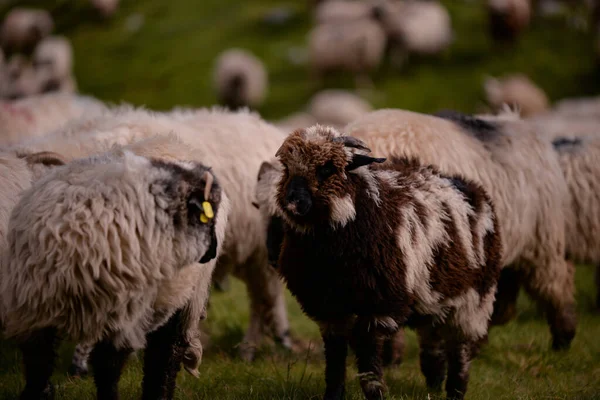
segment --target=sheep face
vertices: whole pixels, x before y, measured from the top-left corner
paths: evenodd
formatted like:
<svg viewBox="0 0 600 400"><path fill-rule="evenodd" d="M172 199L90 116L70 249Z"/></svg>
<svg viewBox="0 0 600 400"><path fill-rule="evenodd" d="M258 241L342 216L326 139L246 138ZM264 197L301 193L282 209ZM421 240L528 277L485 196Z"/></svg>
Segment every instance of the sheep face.
<svg viewBox="0 0 600 400"><path fill-rule="evenodd" d="M277 193L277 203L285 220L298 231L306 232L310 227L327 220L332 227L344 226L355 217L354 199L355 191L350 173L360 173L359 168L375 162L381 162L385 160L367 156L370 151L362 141L351 137L343 136L333 128L316 125L310 128L296 131L287 138L276 154L283 166L283 170Z"/></svg>

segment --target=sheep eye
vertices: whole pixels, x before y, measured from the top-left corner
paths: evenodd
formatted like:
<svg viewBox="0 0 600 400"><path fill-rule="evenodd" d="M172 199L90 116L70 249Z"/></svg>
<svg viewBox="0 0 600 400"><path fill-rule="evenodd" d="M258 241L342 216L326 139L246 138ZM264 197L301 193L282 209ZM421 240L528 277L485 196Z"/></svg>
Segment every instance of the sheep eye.
<svg viewBox="0 0 600 400"><path fill-rule="evenodd" d="M317 177L321 182L325 180L331 176L336 173L336 168L332 161L328 161L328 162L321 166L317 168Z"/></svg>

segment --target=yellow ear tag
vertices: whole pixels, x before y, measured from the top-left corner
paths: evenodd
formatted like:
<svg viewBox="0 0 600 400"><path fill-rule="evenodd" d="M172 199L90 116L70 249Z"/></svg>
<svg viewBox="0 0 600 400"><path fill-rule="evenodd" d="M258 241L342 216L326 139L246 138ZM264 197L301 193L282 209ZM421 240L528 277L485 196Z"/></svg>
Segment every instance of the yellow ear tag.
<svg viewBox="0 0 600 400"><path fill-rule="evenodd" d="M207 223L209 220L207 216L203 213L201 213L200 217L200 221L203 223Z"/></svg>
<svg viewBox="0 0 600 400"><path fill-rule="evenodd" d="M203 209L204 213L208 219L212 219L214 217L214 213L212 207L210 203L206 201L205 200L202 204Z"/></svg>

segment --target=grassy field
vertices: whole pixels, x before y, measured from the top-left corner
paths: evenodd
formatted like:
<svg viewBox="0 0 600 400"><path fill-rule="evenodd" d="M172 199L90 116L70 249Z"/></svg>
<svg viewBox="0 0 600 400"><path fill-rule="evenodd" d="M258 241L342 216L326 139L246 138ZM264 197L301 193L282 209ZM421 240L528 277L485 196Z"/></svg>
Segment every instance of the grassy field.
<svg viewBox="0 0 600 400"><path fill-rule="evenodd" d="M292 65L288 60L290 50L302 46L310 24L309 15L302 1L248 0L125 0L117 16L109 21L98 20L82 0L27 0L22 3L45 6L53 11L60 32L69 36L74 43L76 61L75 70L81 91L111 102L125 101L158 109L168 109L176 105L208 106L216 102L211 87L211 71L216 55L225 48L236 46L252 50L266 62L270 71L271 90L261 112L266 118L276 119L301 108L318 88L309 81L305 66ZM377 107L397 107L426 112L448 107L471 113L481 107L481 82L486 74L495 75L519 71L529 74L553 99L600 93L600 73L595 67L590 52L592 40L589 33L568 29L564 19L538 20L515 48L495 49L488 39L483 10L477 3L447 0L456 31L456 41L448 54L434 60L414 59L400 72L385 65L374 78L376 89L365 94ZM592 268L580 267L577 274L579 330L570 352L556 353L549 351L550 334L536 307L522 297L518 319L506 326L492 330L490 343L473 365L468 398L476 399L600 399L600 316L591 311L595 293ZM214 293L207 328L211 335L211 345L206 351L199 380L181 372L178 383L177 399L292 399L319 398L324 388L323 375L324 365L316 326L303 315L291 297L289 303L293 332L303 340L314 342L318 351L295 355L264 348L254 364L244 363L236 357L236 345L241 339L248 320L247 298L242 283L235 281L228 293ZM437 398L428 394L418 368L418 356L415 337L410 332L405 363L386 372L391 398L404 399ZM19 355L12 342L4 341L0 343L0 399L14 399L22 386ZM58 399L94 399L92 379L72 379L66 375L72 347L64 344L55 377ZM131 360L120 385L124 400L140 396L141 369L139 360ZM297 11L296 17L285 27L267 27L260 20L264 12L282 3ZM352 87L352 77L343 75L326 80L326 87ZM349 398L362 398L352 366L349 371ZM126 28L137 20L144 23L138 31L132 32Z"/></svg>

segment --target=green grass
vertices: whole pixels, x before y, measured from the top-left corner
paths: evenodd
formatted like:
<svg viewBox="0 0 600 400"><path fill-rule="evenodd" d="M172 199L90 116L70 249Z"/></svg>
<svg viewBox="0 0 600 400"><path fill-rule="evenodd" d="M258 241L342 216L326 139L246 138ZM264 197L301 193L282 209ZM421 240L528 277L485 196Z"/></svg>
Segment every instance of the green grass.
<svg viewBox="0 0 600 400"><path fill-rule="evenodd" d="M252 50L266 62L270 71L271 88L266 102L260 111L267 118L279 118L302 107L318 88L310 81L305 67L292 65L286 60L289 49L303 45L311 23L304 1L248 0L124 0L117 17L103 22L87 9L87 0L27 0L22 3L45 6L53 11L59 31L72 38L76 58L75 71L81 91L111 102L125 101L158 109L168 109L176 105L209 106L216 101L210 84L214 58L224 49L234 46ZM568 29L564 19L537 20L516 47L500 49L493 47L487 34L483 9L475 2L447 0L456 32L456 41L448 53L436 59L414 59L400 72L385 65L374 77L376 89L365 95L378 107L399 107L428 113L445 107L473 113L481 104L481 83L485 76L524 71L554 99L600 93L600 73L593 64L591 34ZM592 268L580 267L577 274L579 330L570 352L556 353L549 351L550 332L534 305L522 297L518 320L492 331L489 345L473 364L468 398L476 399L600 399L600 316L591 312L595 292ZM177 399L291 399L320 398L324 388L323 376L324 366L321 352L288 355L281 351L263 350L254 364L247 364L237 359L235 345L241 340L248 318L247 298L242 284L236 281L228 292L214 294L207 325L211 335L211 347L206 351L199 380L181 372L178 382ZM406 360L402 365L385 373L392 398L429 398L418 368L418 351L414 334L409 332ZM58 399L92 399L94 395L92 379L69 379L66 374L73 345L63 345L54 379ZM11 341L2 341L0 345L0 399L14 399L23 385L19 354ZM301 313L297 304L290 297L289 306L293 332L304 340L320 345L317 327ZM269 28L260 23L263 12L279 4L287 4L299 13L285 28ZM140 396L141 369L139 360L131 360L120 383L124 400ZM353 87L353 80L347 74L326 79L326 87ZM144 16L144 24L138 32L130 33L125 28L127 19L138 12ZM355 376L356 370L351 365L348 375L349 398L362 398Z"/></svg>
<svg viewBox="0 0 600 400"><path fill-rule="evenodd" d="M548 327L534 305L523 295L520 300L518 318L506 326L492 329L490 336L490 342L472 365L468 399L600 399L600 315L592 313L595 293L592 267L580 266L577 272L578 333L569 352L554 352L549 349L550 337ZM240 281L235 281L229 291L215 294L212 300L207 326L212 338L200 369L201 374L198 380L183 372L179 374L176 399L295 399L320 398L324 389L324 362L316 325L302 315L296 302L289 297L288 302L293 332L307 341L315 343L317 351L297 354L288 354L270 347L262 349L255 363L249 364L237 359L235 345L241 340L248 318L248 309L244 288ZM409 331L405 363L398 367L391 368L385 373L392 399L426 399L428 395L418 365L418 350L414 333ZM82 400L95 398L92 378L80 379L69 378L66 373L70 360L72 345L62 345L54 382L58 386L57 399ZM15 399L23 383L18 351L10 341L0 342L0 399ZM120 387L123 399L139 398L142 373L139 359L130 360L122 379ZM351 356L348 361L348 399L361 399L361 394ZM432 393L431 398L440 398Z"/></svg>

